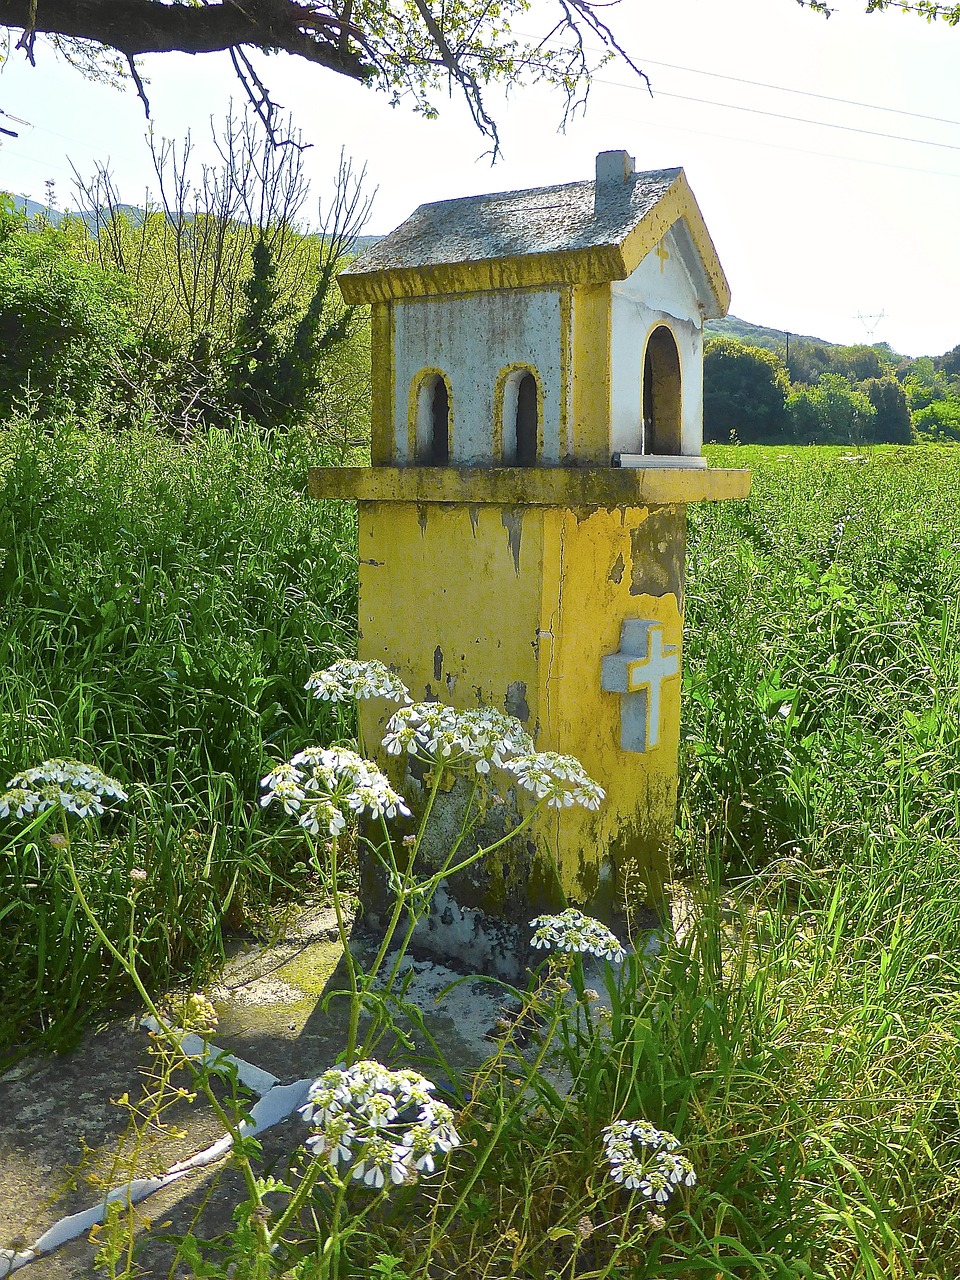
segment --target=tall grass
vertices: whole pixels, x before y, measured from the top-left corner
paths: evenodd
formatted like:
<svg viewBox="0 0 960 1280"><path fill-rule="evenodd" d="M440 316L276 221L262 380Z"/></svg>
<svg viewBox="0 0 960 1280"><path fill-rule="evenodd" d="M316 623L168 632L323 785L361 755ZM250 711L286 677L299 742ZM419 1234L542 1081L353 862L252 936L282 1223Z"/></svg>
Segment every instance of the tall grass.
<svg viewBox="0 0 960 1280"><path fill-rule="evenodd" d="M960 654L957 643L960 614L960 454L955 450L917 447L874 449L851 461L838 449L715 449L714 461L755 467L754 490L749 502L692 507L688 587L683 786L689 825L707 829L722 864L733 874L759 870L774 859L798 855L805 861L859 859L863 849L888 832L957 838L960 771Z"/></svg>
<svg viewBox="0 0 960 1280"><path fill-rule="evenodd" d="M958 627L960 450L875 449L850 462L839 450L716 449L712 461L756 470L749 502L691 508L685 667L685 701L676 929L654 964L637 961L617 980L608 975L613 1016L570 1039L562 1063L574 1084L568 1098L544 1082L519 1108L513 1083L522 1073L507 1053L477 1088L459 1124L466 1139L434 1207L401 1203L371 1233L370 1258L386 1247L410 1276L646 1280L734 1277L755 1280L947 1280L960 1274L960 843L957 796L960 755ZM677 1133L700 1175L696 1191L652 1220L647 1205L611 1182L603 1165L601 1131L612 1119L641 1117ZM507 1117L497 1165L481 1177L446 1234L430 1232L455 1203L471 1149Z"/></svg>
<svg viewBox="0 0 960 1280"><path fill-rule="evenodd" d="M265 763L331 731L302 689L309 670L353 648L356 611L355 533L352 513L345 505L311 503L304 493L305 470L317 453L308 438L212 431L182 443L149 430L112 433L74 421L9 423L0 438L0 762L7 775L49 756L76 756L93 761L135 789L134 824L96 853L99 910L111 919L122 900L124 874L134 865L150 864L153 921L142 944L154 981L165 981L177 967L219 955L224 921L253 918L296 870L299 850L264 838L257 821L256 794ZM112 992L73 908L56 852L46 843L15 847L5 828L0 859L0 965L7 997L0 1012L0 1045L39 1029L58 1043Z"/></svg>
<svg viewBox="0 0 960 1280"><path fill-rule="evenodd" d="M481 1280L717 1280L949 1280L960 1273L960 661L958 650L960 450L875 449L850 462L837 450L716 449L712 460L756 469L750 501L691 508L676 928L655 964L636 959L607 981L611 1015L569 1030L554 1074L517 1097L530 1045L510 1040L476 1079L457 1122L463 1141L438 1182L401 1189L373 1211L357 1189L357 1274ZM4 607L16 621L1 700L12 768L55 750L87 755L134 786L132 824L77 854L80 876L100 893L99 912L122 935L129 870L147 860L151 894L143 942L156 977L191 955L215 952L225 912L294 877L298 852L261 832L252 799L264 756L282 756L317 734L301 688L305 671L350 645L354 612L353 527L340 509L304 503L297 447L212 435L185 448L141 436L116 440L65 426L46 436L22 424L10 434L0 480L8 488ZM69 1024L103 976L103 961L58 950L64 937L83 943L56 857L38 840L2 864L15 930L0 933L0 965L26 1010L16 1027ZM599 1142L604 1124L642 1116L677 1133L700 1175L698 1186L658 1212L610 1181ZM497 1154L478 1173L472 1161L498 1131ZM9 511L30 513L13 538Z"/></svg>

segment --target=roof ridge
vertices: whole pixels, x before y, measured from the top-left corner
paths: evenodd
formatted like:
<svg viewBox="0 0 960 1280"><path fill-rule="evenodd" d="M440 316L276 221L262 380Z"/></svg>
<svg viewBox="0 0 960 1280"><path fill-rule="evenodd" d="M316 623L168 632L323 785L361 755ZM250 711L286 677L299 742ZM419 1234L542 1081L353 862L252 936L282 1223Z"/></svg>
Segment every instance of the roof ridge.
<svg viewBox="0 0 960 1280"><path fill-rule="evenodd" d="M447 198L443 200L422 202L410 216L423 209L435 209L443 206L467 202L506 199L512 197L533 197L543 193L558 191L567 191L576 188L594 188L596 184L595 178L588 178L565 183L548 184L540 187L520 188L506 191L482 193ZM671 166L659 169L634 171L622 184L625 189L635 186L640 178L650 180L670 176L674 179L683 171L681 166Z"/></svg>

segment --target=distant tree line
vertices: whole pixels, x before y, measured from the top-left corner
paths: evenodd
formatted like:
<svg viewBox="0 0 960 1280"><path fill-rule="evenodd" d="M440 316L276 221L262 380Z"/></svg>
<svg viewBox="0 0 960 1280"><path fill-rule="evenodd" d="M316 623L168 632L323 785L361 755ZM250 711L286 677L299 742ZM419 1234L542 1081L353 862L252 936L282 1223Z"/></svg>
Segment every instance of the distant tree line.
<svg viewBox="0 0 960 1280"><path fill-rule="evenodd" d="M240 417L269 428L308 422L363 434L368 395L367 342L363 316L342 304L334 277L352 250L369 204L346 163L334 180L335 194L313 231L301 222L308 195L300 146L273 147L250 121L230 118L215 137L221 163L195 168L190 144L151 143L160 197L142 210L123 204L106 167L78 183L78 197L88 210L86 217L30 218L0 195L0 421L19 410L46 416L67 411L124 425L152 420L168 430L185 433L197 426L224 426Z"/></svg>
<svg viewBox="0 0 960 1280"><path fill-rule="evenodd" d="M960 345L939 358L907 358L894 353L886 344L843 346L805 341L791 342L789 350L771 351L727 336L707 338L704 362L704 434L707 441L726 442L733 438L743 443L830 443L852 445L883 443L909 444L919 440L960 440Z"/></svg>

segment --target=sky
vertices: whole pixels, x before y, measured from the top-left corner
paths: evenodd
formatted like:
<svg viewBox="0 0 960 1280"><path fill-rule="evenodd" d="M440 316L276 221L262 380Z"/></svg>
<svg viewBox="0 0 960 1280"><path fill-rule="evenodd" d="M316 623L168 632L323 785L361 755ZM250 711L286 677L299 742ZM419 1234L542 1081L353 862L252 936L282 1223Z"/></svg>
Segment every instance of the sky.
<svg viewBox="0 0 960 1280"><path fill-rule="evenodd" d="M541 86L489 92L487 104L499 122L504 156L494 167L461 99L439 100L440 118L430 122L368 88L286 55L253 55L259 73L303 131L314 206L330 193L341 149L366 171L375 199L367 233L386 234L422 202L592 178L597 151L624 148L642 170L683 165L732 288L731 313L756 323L838 342L885 341L906 355L941 354L960 343L960 31L897 12L866 15L863 0L836 0L829 20L789 0L624 0L602 12L621 43L651 80L652 96L622 61L599 70L584 111L561 133L562 100ZM124 201L141 204L152 177L143 109L134 94L91 83L39 45L36 69L13 51L0 70L0 110L29 124L0 121L20 134L0 143L0 188L44 202L46 180L53 179L60 207L75 207L70 162L84 175L108 160ZM198 157L210 152L210 121L220 122L240 91L226 55L162 55L143 59L155 135L178 139L191 130ZM548 29L552 0L537 0L518 29L534 37Z"/></svg>

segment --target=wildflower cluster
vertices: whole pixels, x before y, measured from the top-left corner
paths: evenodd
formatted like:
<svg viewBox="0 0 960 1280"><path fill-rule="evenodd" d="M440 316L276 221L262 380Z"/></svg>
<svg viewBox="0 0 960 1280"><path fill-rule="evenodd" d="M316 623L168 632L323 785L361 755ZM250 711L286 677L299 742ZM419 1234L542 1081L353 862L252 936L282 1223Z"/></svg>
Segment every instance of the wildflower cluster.
<svg viewBox="0 0 960 1280"><path fill-rule="evenodd" d="M315 1155L326 1158L332 1167L377 1191L388 1184L398 1185L435 1170L435 1158L460 1144L450 1108L432 1097L434 1085L418 1073L408 1070L392 1071L373 1060L362 1060L347 1069L330 1069L311 1084L306 1104L300 1108L300 1115L317 1130L305 1144Z"/></svg>
<svg viewBox="0 0 960 1280"><path fill-rule="evenodd" d="M615 935L599 921L573 908L569 908L558 914L540 916L530 922L535 931L531 941L531 946L538 949L555 950L568 953L593 955L617 963L623 961L626 953Z"/></svg>
<svg viewBox="0 0 960 1280"><path fill-rule="evenodd" d="M518 785L556 809L579 804L589 809L597 809L605 794L603 788L588 776L576 758L551 752L535 752L532 738L517 719L490 707L462 711L434 702L411 703L408 691L400 679L382 663L343 659L324 670L313 673L305 686L321 699L334 701L378 697L404 703L387 722L382 744L390 756L408 753L429 764L486 776L494 767L511 771ZM281 785L271 787L271 797L283 800L288 812L299 811L303 798L297 794L300 780L292 776L283 779L278 771L270 777Z"/></svg>
<svg viewBox="0 0 960 1280"><path fill-rule="evenodd" d="M95 767L74 759L54 758L16 774L7 784L8 789L0 795L0 819L12 815L22 818L59 806L66 812L82 818L102 814L109 800L127 801L128 795L118 782Z"/></svg>
<svg viewBox="0 0 960 1280"><path fill-rule="evenodd" d="M381 662L344 659L321 671L313 672L304 687L320 700L337 702L373 698L379 698L400 703L410 703L409 692L403 682Z"/></svg>
<svg viewBox="0 0 960 1280"><path fill-rule="evenodd" d="M605 795L604 789L587 775L579 761L574 757L551 752L538 752L520 755L506 763L505 768L514 775L519 786L534 793L538 799L546 799L547 807L562 808L578 804L588 809L597 810Z"/></svg>
<svg viewBox="0 0 960 1280"><path fill-rule="evenodd" d="M627 1188L639 1191L640 1195L658 1204L664 1204L680 1185L691 1187L696 1184L696 1174L690 1161L684 1156L675 1154L680 1144L674 1134L656 1129L651 1123L643 1121L617 1121L603 1129L603 1141L611 1178Z"/></svg>
<svg viewBox="0 0 960 1280"><path fill-rule="evenodd" d="M346 825L343 808L359 815L365 811L375 818L392 818L400 814L409 816L410 812L404 800L375 765L355 752L346 749L310 747L296 754L289 763L281 764L260 781L265 792L260 802L264 808L276 799L288 815L297 817L300 826L314 834L338 835Z"/></svg>
<svg viewBox="0 0 960 1280"><path fill-rule="evenodd" d="M472 768L480 775L489 773L491 766L504 767L509 757L534 751L532 739L517 720L491 708L484 708L462 711L436 703L416 703L396 711L387 724L383 744L389 754L398 755L405 751L429 763L438 763L450 768Z"/></svg>
<svg viewBox="0 0 960 1280"><path fill-rule="evenodd" d="M163 1002L162 1008L165 1019L172 1025L184 1030L205 1034L214 1030L218 1024L219 1017L214 1006L202 993L195 992L178 995L172 995Z"/></svg>

